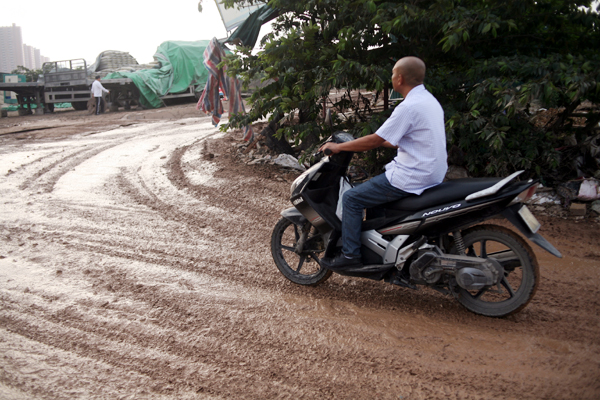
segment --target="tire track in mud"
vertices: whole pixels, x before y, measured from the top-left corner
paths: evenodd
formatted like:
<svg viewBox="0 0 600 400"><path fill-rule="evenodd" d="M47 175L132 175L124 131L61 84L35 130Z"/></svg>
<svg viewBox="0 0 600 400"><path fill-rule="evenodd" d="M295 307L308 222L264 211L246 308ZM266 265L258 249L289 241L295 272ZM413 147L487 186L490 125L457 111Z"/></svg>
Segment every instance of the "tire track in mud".
<svg viewBox="0 0 600 400"><path fill-rule="evenodd" d="M20 321L17 317L3 319L26 337L32 336L45 338L44 343L67 351L80 352L118 368L133 369L139 374L149 376L159 386L167 382L181 389L193 388L199 377L187 373L182 376L181 368L200 364L214 373L204 377L202 388L210 393L245 398L268 398L281 393L319 397L325 394L346 397L358 392L365 380L382 384L392 378L395 373L435 379L435 372L450 379L456 378L456 372L433 371L425 365L397 361L403 353L393 349L382 351L374 350L368 353L355 349L357 342L350 346L333 346L313 327L288 326L289 322L282 319L276 323L283 324L283 332L291 332L280 337L280 332L247 329L248 320L260 318L247 309L241 316L237 304L225 304L212 312L205 304L198 310L166 308L160 311L169 316L161 324L161 330L153 335L147 331L140 334L134 326L117 321L90 332L89 327L99 326L98 321L85 320L82 312L77 313L67 310L54 313L45 321L35 324ZM370 371L367 376L354 382L334 380L311 389L310 383L319 377L298 375L315 368L314 362L325 363L315 369L329 370L328 379L346 375L354 369ZM303 388L279 388L278 393L254 383L264 379L276 382L303 382ZM270 364L281 365L289 351L302 354L302 361L294 365L286 365L289 369L275 372L270 368ZM107 350L107 341L114 343L126 342L129 349L127 356L115 350ZM330 332L338 331L343 327L329 320L320 329ZM230 386L240 389L225 391L219 390L225 377ZM147 356L146 347L165 355L158 358ZM224 319L221 310L228 307L238 310ZM221 376L221 372L234 367L236 371L235 376ZM497 381L499 377L490 372L488 377L487 381ZM202 339L188 343L189 336ZM55 331L61 332L62 341L56 338ZM182 299L170 299L166 306L176 300L178 304ZM263 353L264 345L269 347L268 355ZM52 328L39 333L41 326ZM244 344L254 342L251 348ZM179 316L185 311L185 319ZM228 332L225 338L220 332ZM148 366L149 358L154 362ZM157 318L160 314L151 316Z"/></svg>
<svg viewBox="0 0 600 400"><path fill-rule="evenodd" d="M164 243L149 242L143 246L144 238L139 242L132 242L128 236L114 237L110 240L103 240L95 229L60 231L50 228L53 235L60 237L60 242L67 250L85 254L91 253L101 256L116 257L128 262L139 262L174 268L183 271L199 273L208 276L263 289L278 285L278 292L292 294L301 294L311 298L325 298L354 303L358 306L373 306L390 308L389 302L393 302L400 307L418 309L429 314L435 311L441 300L449 308L453 305L452 298L437 296L433 293L417 293L411 296L400 291L388 293L384 284L359 281L355 288L357 293L340 292L340 288L333 287L308 289L286 285L276 273L266 275L252 266L244 272L237 270L233 274L231 268L241 264L225 252L212 251L210 255L203 255L203 250L193 245L175 246ZM553 297L552 293L569 293L569 284L543 277L542 291L548 292L545 303L539 304L533 303L539 310L535 312L527 310L508 319L517 322L534 322L548 326L548 336L558 340L592 340L596 335L598 327L593 315L583 312L577 314L576 310L582 308L584 300L578 296L567 302L557 300L548 302L549 296ZM571 315L580 327L576 335L568 334L550 329L553 324L561 320L566 315ZM28 230L18 231L13 229L11 234L22 237L18 241L43 241L48 235L34 234ZM594 285L581 284L579 291L594 293ZM443 315L435 313L435 317L445 319ZM178 234L188 235L188 230L184 230ZM170 232L174 235L178 231L173 227ZM513 326L511 330L519 330L519 326ZM428 306L426 300L433 295ZM114 224L118 221L120 217L115 217ZM148 231L146 227L137 231ZM370 301L369 297L378 297ZM173 220L180 221L181 217ZM203 235L198 229L198 234Z"/></svg>
<svg viewBox="0 0 600 400"><path fill-rule="evenodd" d="M132 371L120 369L108 364L96 363L90 366L90 359L86 357L80 357L70 352L62 350L20 337L13 336L6 341L0 341L0 353L11 354L4 359L9 359L10 363L0 375L0 381L3 375L13 378L10 388L0 385L0 396L4 399L9 399L13 400L61 398L70 399L90 399L123 398L123 392L113 391L108 388L115 386L122 388L131 387L128 395L133 398L152 398L151 389L154 385L150 377L137 375ZM194 391L190 393L178 392L178 399L198 399L217 398L210 396L204 396ZM52 391L52 397L48 392L47 382L57 382L58 389ZM70 382L73 376L86 384L71 388ZM27 368L31 358L37 359L35 368ZM0 329L1 335L7 339L6 331ZM46 355L52 353L52 358ZM167 392L168 385L164 385Z"/></svg>
<svg viewBox="0 0 600 400"><path fill-rule="evenodd" d="M164 293L168 298L158 302L156 300L156 290L150 289L149 292L139 288L140 284L133 284L140 281L136 280L129 282L125 278L117 288L113 283L110 288L121 295L123 291L127 292L129 288L136 288L131 293L125 293L127 299L133 298L137 298L141 293L143 296L142 300L149 298L152 303L152 307L160 307L164 305L165 320L161 321L162 328L174 332L172 336L177 333L176 326L173 325L174 321L180 320L183 314L188 319L184 323L185 331L189 331L189 324L196 324L199 320L205 323L210 320L210 311L204 302L202 309L197 311L197 315L190 316L190 307L178 307L177 304L190 302L179 299L173 299L169 293ZM246 326L248 315L242 316L239 310L245 308L238 304L224 302L218 302L218 308L215 313L216 317L209 325L217 332L225 331L230 332L228 338L237 335L237 333L231 333L232 330L238 331L242 341L253 336L261 336L257 333L249 333ZM79 325L83 327L98 327L97 321L83 321L76 326L72 325L85 314L82 312L76 313L70 312L60 313L53 313L50 322L61 325L67 325L73 328L81 329ZM69 337L74 336L67 331L60 335L63 339L59 341L50 340L56 333L48 333L51 337L43 341L49 345L61 347L65 350L69 350L73 347L78 348L76 343L81 342L87 343L94 342L93 338L87 337L80 334L73 338ZM159 349L166 346L165 350L167 353L171 351L171 346L175 346L179 354L185 346L185 343L176 343L170 340L165 344L162 337L155 338L151 338L141 336L137 333L132 333L131 337L140 340L139 344L149 346L155 349ZM119 333L118 323L113 327L107 327L106 335L109 335L108 339L115 341L126 341L133 345L129 339L118 334L112 334L116 328ZM226 350L218 346L214 351L208 351L207 359L221 360L226 358ZM243 354L232 361L220 362L216 369L221 370L232 364L242 363L247 364L243 360L248 360L248 354ZM237 321L234 321L233 325L219 326L223 324L223 314L229 309L234 310L232 314L237 315ZM198 348L193 347L186 351L186 359L190 362L198 362L192 356L198 352ZM29 325L18 330L20 334L29 335L36 331L34 326ZM93 353L94 358L101 357L105 362L115 364L105 352ZM249 373L256 375L256 365L251 364L247 366L250 368ZM18 321L10 321L4 320L5 325L19 325ZM169 368L161 366L159 361L159 370L163 373L168 372ZM255 355L259 360L262 346L257 346L258 349ZM140 360L136 360L134 364L146 365ZM70 343L64 344L64 337L68 337ZM261 309L260 305L253 305L252 309ZM137 372L143 374L147 372L143 369ZM38 332L34 336L45 336ZM46 323L40 323L39 326L44 327ZM161 315L152 315L153 319ZM41 310L37 309L36 314L39 314ZM273 339L265 339L270 343ZM205 329L203 324L199 329ZM234 329L240 322L238 329ZM84 349L89 353L89 348ZM195 298L191 298L192 304ZM245 379L242 373L241 379ZM152 368L156 369L156 364ZM238 383L243 384L243 380ZM117 362L115 366L119 366ZM147 366L143 368L151 368Z"/></svg>
<svg viewBox="0 0 600 400"><path fill-rule="evenodd" d="M180 160L188 149L187 148L183 148L179 150L179 154L175 153L171 159L171 172L169 176L170 180L178 187L181 189L187 189L193 191L196 195L200 197L209 195L206 193L212 189L209 188L204 188L200 185L193 185L190 181L180 177L186 175L181 172L181 165ZM226 200L226 196L214 194L212 199L219 203L219 200L224 201ZM236 209L236 207L232 207L232 211ZM363 288L356 288L359 290Z"/></svg>
<svg viewBox="0 0 600 400"><path fill-rule="evenodd" d="M163 217L187 225L189 230L200 235L205 235L200 221L206 220L206 215L201 215L198 219L195 215L179 211L177 206L169 205L159 200L158 196L154 195L140 178L138 184L143 190L136 189L135 185L129 184L123 173L117 179L122 192L128 192L137 203L146 206L159 213ZM151 263L162 257L169 257L180 258L171 252L143 251L147 254L155 254L154 258L142 255L135 254L136 246L130 246L129 250L123 250L123 244L118 242L112 243L102 243L100 248L96 245L70 245L71 249L93 251L101 254L118 256L125 259L141 261ZM180 190L189 190L200 198L207 198L207 192L214 192L213 188L191 184L181 169L181 159L192 146L186 146L176 150L171 157L169 180L180 183L176 185ZM198 271L197 264L213 263L212 269L203 272L213 276L226 277L228 264L237 260L213 261L214 256L200 257L193 254L181 256L181 261L168 262L163 259L168 265L179 268ZM263 277L259 274L243 274L230 276L230 280L251 282L258 287L264 287L276 282L278 276L265 284ZM401 295L395 297L401 301L401 305L406 306L421 303L425 295L421 293L417 295L417 299L412 301ZM230 197L225 194L217 194L210 199L215 203L220 204ZM372 288L361 287L357 288L361 290L370 289L371 294L378 296L381 289L380 284L374 284ZM225 231L231 221L217 221L216 225L218 230ZM555 320L560 317L547 315L543 321ZM227 235L230 237L240 230L233 230ZM262 221L257 220L249 225L259 225ZM119 248L122 250L114 252L111 248ZM183 176L183 179L175 179L174 176ZM234 185L229 191L235 190L238 185ZM229 210L234 212L237 206ZM76 238L64 237L69 240ZM368 297L368 294L358 297ZM432 301L437 304L437 298ZM294 292L301 292L300 288ZM453 301L445 297L448 302ZM238 234L238 238L244 236ZM351 300L348 296L345 300ZM202 139L199 143L205 142ZM257 213L250 213L251 216Z"/></svg>
<svg viewBox="0 0 600 400"><path fill-rule="evenodd" d="M94 155L119 144L121 144L117 143L110 146L106 146L97 150L96 152L92 152L85 150L76 153L48 165L33 176L33 181L53 170L56 166L61 165L70 158L73 158L82 161ZM75 234L77 235L69 234L65 235L60 233L62 243L75 241L76 242L81 239L85 240L85 234ZM65 246L69 251L73 250L78 251L89 252L90 248L81 245L77 245L73 246L69 244ZM106 252L109 254L114 255L115 251L113 250L116 248L123 248L122 244L118 243L105 243L105 245L108 244L109 251ZM75 339L71 345L63 346L65 351L69 351L73 347L77 348L76 343L82 340L85 342L85 338L81 338ZM163 259L163 262L157 262L156 260L152 260L152 262L156 262L158 266L159 265L164 265L164 259L165 254L159 254L159 258ZM121 256L124 259L128 259L133 258L127 254L117 254L117 256ZM149 365L146 363L140 363L140 365L147 365L146 369L147 368L152 369L154 372L155 365ZM49 340L42 340L52 346L56 344ZM57 174L55 178L53 183L60 179L61 174ZM163 382L159 379L156 384L160 386L164 383L169 383L167 382ZM135 251L137 250L135 246L131 246L129 250ZM70 163L67 168L69 169L72 168L75 163ZM149 196L155 198L151 201L158 202L157 197L155 196ZM23 185L21 189L29 188L29 185ZM146 188L148 187L143 186L144 189L146 189L146 193L152 193ZM169 390L163 391L158 390L160 392L169 393ZM4 322L8 326L9 322L5 319ZM71 231L66 232L73 232L73 226L70 226ZM109 282L109 287L111 291L115 291L110 286ZM17 325L18 325L18 321L12 321ZM151 260L145 259L144 262L147 262ZM31 335L33 340L36 335ZM66 212L70 211L69 209L65 209ZM72 318L73 314L68 317ZM81 153L82 157L78 157ZM95 229L91 229L92 233ZM56 333L51 333L52 336ZM187 218L189 221L189 214ZM164 209L164 203L162 208ZM97 251L97 248L93 250ZM20 333L24 334L24 331ZM177 219L181 220L182 219L176 218Z"/></svg>
<svg viewBox="0 0 600 400"><path fill-rule="evenodd" d="M311 398L451 399L524 398L593 398L600 390L596 381L598 342L592 335L599 318L574 311L585 299L562 305L565 282L553 277L544 280L536 299L518 316L496 321L465 312L453 299L430 291L413 292L372 281L336 277L316 288L298 287L284 280L271 261L268 238L282 208L288 207L288 183L275 181L272 176L280 171L274 167L235 166L223 149L210 147L217 143L205 137L162 153L162 142L153 142L120 164L111 180L95 187L102 200L98 204L84 197L71 201L61 186L50 199L32 193L27 200L44 200L16 218L0 221L0 273L20 267L29 280L0 280L0 349L8 348L10 358L0 362L0 390L9 385L29 397L65 399L78 398ZM588 324L578 339L564 324ZM25 342L34 349L18 357L14 348ZM44 173L26 188L34 192L44 179ZM146 129L139 138L153 137L160 129ZM215 179L208 181L194 179L204 171ZM57 358L62 362L56 373L49 370ZM589 298L592 284L583 287L582 296ZM209 152L221 154L213 160L201 157ZM61 169L57 163L46 177ZM82 152L69 161L86 157ZM140 157L146 151L153 156Z"/></svg>
<svg viewBox="0 0 600 400"><path fill-rule="evenodd" d="M119 292L130 286L129 284L121 285L117 285L114 280L110 279L100 284L101 286L105 284L110 292ZM259 357L262 353L262 349L265 346L273 347L273 340L269 339L264 343L259 343L257 346L258 349L254 357ZM172 314L176 311L170 308L168 314L168 318L166 321L162 321L163 324L167 324L174 319L175 315ZM258 366L251 363L248 365L249 371L248 373L256 376ZM110 248L109 254L114 256L118 256L125 257L126 259L131 257L129 255L115 254L111 244ZM243 336L240 332L241 337L240 342L244 342L248 338L247 333L247 327L243 329ZM223 357L223 350L218 348L216 354L210 356L210 358L215 358L215 356ZM67 245L67 247L72 248L79 251L83 250L85 252L91 249L83 249L79 246ZM333 393L340 392L341 388L333 387L326 392ZM159 306L163 303L158 303L156 299L155 300L156 295L154 293L152 296L154 306ZM69 321L73 320L74 316L73 314L65 314L65 316ZM70 241L70 237L63 234L61 239L65 241ZM218 322L221 318L221 314L215 322L210 325L214 326L219 326ZM265 378L273 378L273 372L271 371L266 374ZM69 345L64 345L64 350L68 350L76 344L71 344ZM75 342L87 339L84 337L79 337L75 339ZM202 313L202 318L206 319L206 309L204 309ZM219 365L218 369L226 368L229 364ZM97 325L93 323L89 324L90 321L86 321L83 325L90 325L94 326ZM170 299L164 301L165 304L170 304L172 301L171 297ZM280 363L283 360L279 359L274 359L271 361ZM245 355L239 359L247 360L249 356ZM232 307L235 309L243 309L240 304L236 307ZM247 324L244 317L244 321L239 321L245 323L240 325L243 326ZM31 326L26 329L28 331L32 330L35 331ZM133 296L125 294L127 298L131 298ZM49 345L57 345L52 342L48 342ZM323 393L321 389L320 391L313 394ZM13 324L18 324L18 321L13 321ZM264 393L262 391L258 391L259 395ZM284 352L286 348L284 348L279 351ZM323 349L323 352L327 353L327 349ZM240 385L243 384L243 379L239 383ZM236 359L234 363L238 363L239 360ZM351 366L347 366L346 369L349 370ZM196 351L196 349L192 349L192 353ZM180 218L173 218L176 220L180 220ZM160 204L158 208L163 208ZM144 371L139 371L140 373L144 373ZM177 347L181 347L180 343ZM220 386L217 383L216 387ZM206 390L211 390L210 387ZM232 329L227 327L226 327L226 329ZM266 395L271 394L267 392ZM149 340L145 340L146 343ZM159 344L155 345L159 347ZM67 324L66 320L64 323ZM348 358L346 355L345 359ZM163 263L165 261L163 258ZM163 370L165 368L160 368Z"/></svg>
<svg viewBox="0 0 600 400"><path fill-rule="evenodd" d="M44 193L48 193L52 192L56 183L61 177L70 171L75 167L86 161L90 158L103 152L113 147L120 145L122 143L116 143L93 149L83 149L62 157L37 171L37 172L27 178L19 187L20 190L25 190L31 188L40 178L48 176L47 181L39 185Z"/></svg>
<svg viewBox="0 0 600 400"><path fill-rule="evenodd" d="M64 150L59 150L61 151L55 151L48 154L32 160L29 162L23 163L17 167L12 167L16 169L14 170L10 169L12 170L8 173L10 174L17 173L24 170L28 167L38 163L41 163L47 159L52 159L56 156L64 152Z"/></svg>
<svg viewBox="0 0 600 400"><path fill-rule="evenodd" d="M120 191L128 197L136 204L147 207L164 219L179 223L184 224L191 230L196 233L202 233L201 230L206 228L206 224L202 223L200 218L193 214L180 211L179 205L169 204L163 201L149 189L143 180L136 176L137 186L123 173L115 178L115 182Z"/></svg>
<svg viewBox="0 0 600 400"><path fill-rule="evenodd" d="M268 215L279 215L281 209L269 199L273 197L281 197L281 186L273 182L266 182L262 179L256 179L250 174L246 176L243 171L238 170L239 176L233 178L229 177L230 182L227 188L217 191L212 187L193 183L184 170L182 158L187 154L195 144L175 149L167 164L168 178L176 189L188 191L198 198L210 198L211 202L223 206L231 213L242 212L250 218L265 216L267 210L269 211ZM256 193L263 193L265 197L256 199ZM202 152L207 153L206 146ZM271 169L277 170L275 166Z"/></svg>
<svg viewBox="0 0 600 400"><path fill-rule="evenodd" d="M261 329L248 330L247 323L261 318L261 313L254 315L255 310L240 310L240 304L226 302L214 310L203 303L202 307L185 309L169 306L173 303L184 303L183 299L173 298L152 305L161 309L150 317L157 320L164 314L166 318L158 321L160 332L150 332L146 329L139 332L134 323L112 322L90 331L90 327L102 325L97 321L84 318L84 313L65 310L53 313L48 319L37 324L28 323L15 316L1 321L16 327L15 331L24 336L42 338L44 343L65 350L92 357L121 369L134 370L137 374L150 377L157 387L169 384L180 390L196 389L202 381L202 391L243 398L269 398L283 393L312 397L352 397L366 382L383 385L397 374L412 376L414 380L449 381L466 378L460 371L446 370L433 360L413 361L399 361L405 357L402 350L391 348L380 350L372 348L367 354L356 342L347 342L347 346L328 343L333 338L321 337L320 332L340 332L344 325L329 321L318 327L306 325L289 326L285 319L275 321L287 334ZM477 383L472 384L471 390L488 390L495 387L499 390L509 383L498 374L484 368L484 372L472 377ZM535 392L537 384L502 391L508 398L535 393L543 398L550 393ZM302 386L282 388L264 387L256 382L269 381L276 386L278 382L302 382ZM356 369L367 372L366 376L350 381L335 379L347 375ZM113 344L127 343L127 353L108 349L108 342ZM285 356L291 352L302 356L293 365L285 364ZM199 366L206 373L201 378L189 370L182 374L182 370ZM320 370L328 371L325 376L303 376ZM288 369L273 371L268 365L285 365ZM389 393L375 391L376 397L393 398ZM228 308L237 310L224 318L222 311ZM433 390L421 384L419 388L425 393ZM228 383L229 390L222 391L223 383ZM124 281L122 287L136 287ZM62 341L56 338L56 332L61 332ZM332 380L327 382L318 382L324 377ZM235 369L235 376L225 371ZM269 353L264 353L264 346L269 347ZM197 338L190 344L188 337ZM475 361L485 365L484 359ZM228 332L224 338L221 332Z"/></svg>

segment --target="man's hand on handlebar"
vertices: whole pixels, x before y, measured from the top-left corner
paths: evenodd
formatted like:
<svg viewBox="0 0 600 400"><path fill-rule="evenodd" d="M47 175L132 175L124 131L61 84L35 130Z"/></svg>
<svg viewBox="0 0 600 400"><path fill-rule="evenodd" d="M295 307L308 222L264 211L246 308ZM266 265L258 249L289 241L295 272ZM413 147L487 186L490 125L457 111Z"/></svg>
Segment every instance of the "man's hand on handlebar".
<svg viewBox="0 0 600 400"><path fill-rule="evenodd" d="M327 142L319 148L319 152L323 152L326 155L336 154L340 152L339 148L339 144L331 142Z"/></svg>

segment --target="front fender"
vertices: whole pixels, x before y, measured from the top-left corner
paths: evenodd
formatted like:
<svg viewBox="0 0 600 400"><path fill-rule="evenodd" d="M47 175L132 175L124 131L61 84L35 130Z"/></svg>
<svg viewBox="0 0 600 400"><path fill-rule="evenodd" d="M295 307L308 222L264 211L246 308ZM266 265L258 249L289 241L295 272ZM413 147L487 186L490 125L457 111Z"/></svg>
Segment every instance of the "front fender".
<svg viewBox="0 0 600 400"><path fill-rule="evenodd" d="M307 220L295 207L291 207L281 212L281 216L285 218L294 224L299 226L303 226L307 221Z"/></svg>

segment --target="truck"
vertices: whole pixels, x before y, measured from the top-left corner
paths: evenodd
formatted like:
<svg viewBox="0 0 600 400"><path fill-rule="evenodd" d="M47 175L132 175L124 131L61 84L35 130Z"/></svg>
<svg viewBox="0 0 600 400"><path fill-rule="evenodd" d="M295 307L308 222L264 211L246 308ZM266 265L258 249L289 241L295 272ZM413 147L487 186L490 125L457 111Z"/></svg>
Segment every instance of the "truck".
<svg viewBox="0 0 600 400"><path fill-rule="evenodd" d="M19 105L19 115L24 115L28 113L32 113L34 108L36 113L43 113L43 85L38 82L25 82L21 79L11 79L19 76L15 74L0 74L0 93L4 98L7 106ZM5 116L6 111L2 110L1 116ZM35 103L36 107L32 107Z"/></svg>
<svg viewBox="0 0 600 400"><path fill-rule="evenodd" d="M90 87L93 82L88 76L87 62L83 59L74 59L44 63L42 69L45 71L42 79L44 95L44 104L50 113L54 108L54 104L59 103L70 103L75 110L86 110L88 101L91 97Z"/></svg>
<svg viewBox="0 0 600 400"><path fill-rule="evenodd" d="M4 80L0 84L0 91L15 92L20 115L32 114L34 109L36 114L53 112L55 103L70 103L75 110L84 110L87 106L87 102L91 96L90 89L91 81L87 76L87 66L85 60L81 59L68 60L43 63L42 69L45 73L35 82L12 82L6 79L12 75L6 75Z"/></svg>
<svg viewBox="0 0 600 400"><path fill-rule="evenodd" d="M19 106L19 115L31 114L35 108L35 113L49 113L54 111L55 103L70 103L75 110L85 110L91 97L91 88L96 72L90 72L85 59L72 59L43 63L44 74L35 82L0 82L0 91L10 91L16 93ZM110 111L116 111L120 106L127 110L134 106L144 106L140 100L140 91L133 79L123 76L116 78L101 80L103 86L110 91L107 101ZM174 93L168 93L159 97L163 106L180 100L187 101L193 101L198 99L205 83L194 79L185 90Z"/></svg>
<svg viewBox="0 0 600 400"><path fill-rule="evenodd" d="M53 105L57 103L70 103L75 110L85 110L91 97L90 88L94 80L94 73L90 73L86 61L82 59L67 60L45 63L42 70L46 71L43 76L44 90L44 102L49 111L53 111ZM129 78L123 77L115 79L102 79L102 85L110 91L107 101L111 111L116 111L120 106L127 110L133 106L140 105L139 99L140 93L133 80ZM186 92L175 94L167 94L160 97L163 102L176 98L194 98L196 87L191 85Z"/></svg>

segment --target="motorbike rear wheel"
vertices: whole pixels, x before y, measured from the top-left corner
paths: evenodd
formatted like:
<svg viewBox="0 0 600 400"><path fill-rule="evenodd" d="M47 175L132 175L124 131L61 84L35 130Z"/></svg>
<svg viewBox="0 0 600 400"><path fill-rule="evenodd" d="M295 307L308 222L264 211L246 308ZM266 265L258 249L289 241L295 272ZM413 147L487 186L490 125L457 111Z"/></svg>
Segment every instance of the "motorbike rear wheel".
<svg viewBox="0 0 600 400"><path fill-rule="evenodd" d="M539 283L539 268L535 254L529 245L516 233L504 227L493 225L480 225L463 232L463 238L466 250L466 255L485 258L492 257L499 261L505 271L501 282L494 286L478 290L468 290L458 287L458 300L461 304L472 312L486 316L501 317L516 313L524 308L534 296Z"/></svg>
<svg viewBox="0 0 600 400"><path fill-rule="evenodd" d="M273 258L277 267L285 277L296 284L309 286L316 285L325 281L331 276L332 272L320 265L318 253L324 252L325 248L322 237L311 224L307 222L305 226L298 226L283 217L274 228L271 239L271 250ZM305 242L303 250L299 253L297 251L298 241L302 238Z"/></svg>

